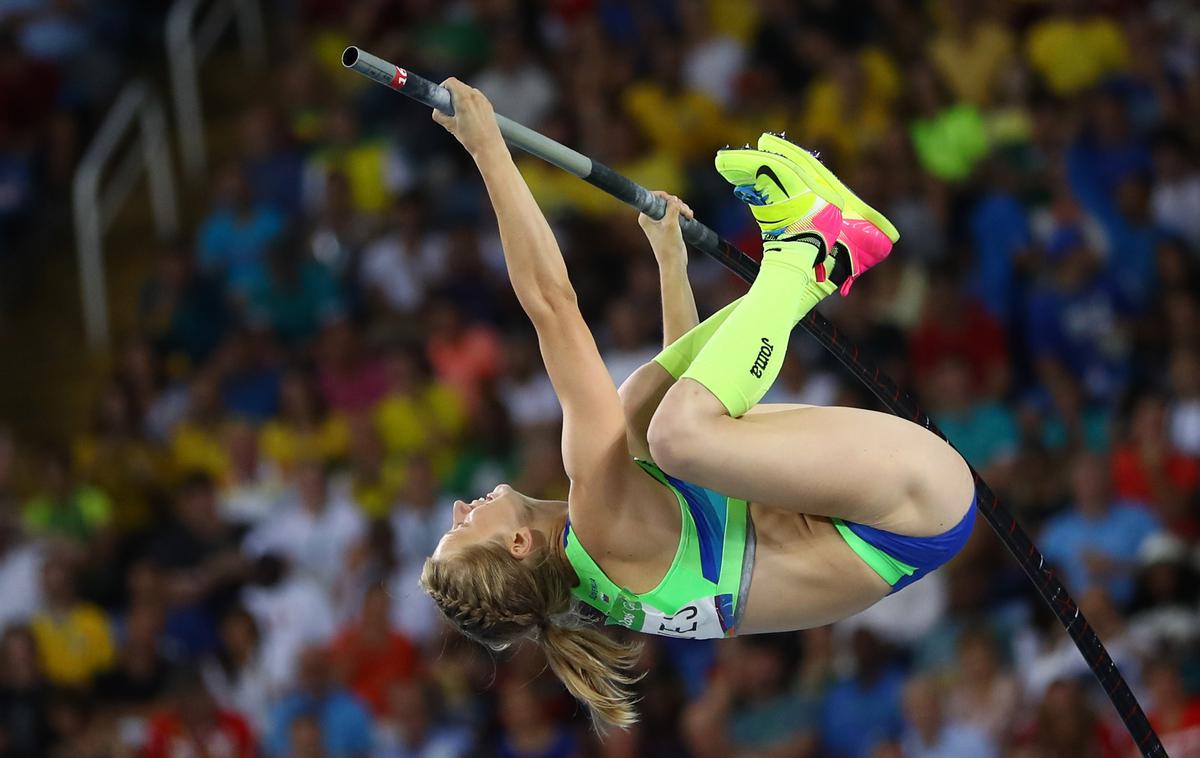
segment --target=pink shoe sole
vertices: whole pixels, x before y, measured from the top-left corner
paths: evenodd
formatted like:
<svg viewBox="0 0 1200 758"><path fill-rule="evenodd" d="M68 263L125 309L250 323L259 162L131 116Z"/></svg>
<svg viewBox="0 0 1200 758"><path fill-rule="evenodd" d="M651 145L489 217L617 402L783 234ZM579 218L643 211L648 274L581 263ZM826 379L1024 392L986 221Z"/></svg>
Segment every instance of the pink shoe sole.
<svg viewBox="0 0 1200 758"><path fill-rule="evenodd" d="M844 296L848 295L855 280L872 267L887 257L892 250L893 242L883 232L870 222L864 219L847 219L842 222L840 238L850 254L852 273L842 285L839 292Z"/></svg>

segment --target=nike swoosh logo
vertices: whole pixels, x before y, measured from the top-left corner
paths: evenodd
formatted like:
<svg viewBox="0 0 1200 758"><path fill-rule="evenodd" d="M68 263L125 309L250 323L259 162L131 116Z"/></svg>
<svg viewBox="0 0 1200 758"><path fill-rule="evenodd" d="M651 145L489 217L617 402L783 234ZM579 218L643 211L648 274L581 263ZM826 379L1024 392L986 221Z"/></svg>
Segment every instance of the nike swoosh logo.
<svg viewBox="0 0 1200 758"><path fill-rule="evenodd" d="M764 175L777 185L783 192L786 196L790 197L791 194L784 184L772 169L769 166L763 165L757 169L756 176L756 180Z"/></svg>

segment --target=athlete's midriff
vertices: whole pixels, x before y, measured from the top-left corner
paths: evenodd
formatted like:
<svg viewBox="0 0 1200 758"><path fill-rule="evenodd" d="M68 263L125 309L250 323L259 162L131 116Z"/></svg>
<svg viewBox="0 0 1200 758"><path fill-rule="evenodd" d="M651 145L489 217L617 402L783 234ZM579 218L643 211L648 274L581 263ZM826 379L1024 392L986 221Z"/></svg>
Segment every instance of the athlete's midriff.
<svg viewBox="0 0 1200 758"><path fill-rule="evenodd" d="M849 547L828 518L792 512L752 502L750 511L757 536L757 548L746 605L738 630L739 634L779 632L821 626L844 618L868 607L888 594L891 588Z"/></svg>

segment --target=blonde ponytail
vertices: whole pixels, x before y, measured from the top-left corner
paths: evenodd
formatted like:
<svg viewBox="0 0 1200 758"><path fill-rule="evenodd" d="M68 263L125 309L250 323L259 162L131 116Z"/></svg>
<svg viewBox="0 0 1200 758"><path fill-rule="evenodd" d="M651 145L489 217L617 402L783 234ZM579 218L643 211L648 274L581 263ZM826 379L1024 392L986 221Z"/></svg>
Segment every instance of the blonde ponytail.
<svg viewBox="0 0 1200 758"><path fill-rule="evenodd" d="M641 644L620 642L592 627L580 614L570 591L578 579L565 557L546 547L519 561L501 543L469 545L449 556L425 561L420 584L452 624L466 636L494 650L503 650L521 638L540 641L551 669L573 695L588 706L597 721L625 728L636 722L635 700L630 688L640 677L630 673L638 660Z"/></svg>
<svg viewBox="0 0 1200 758"><path fill-rule="evenodd" d="M633 697L629 689L641 677L630 673L636 664L640 653L641 644L620 642L593 628L581 627L571 628L551 624L543 629L541 640L550 668L573 696L587 704L598 720L622 728L631 726L637 719Z"/></svg>

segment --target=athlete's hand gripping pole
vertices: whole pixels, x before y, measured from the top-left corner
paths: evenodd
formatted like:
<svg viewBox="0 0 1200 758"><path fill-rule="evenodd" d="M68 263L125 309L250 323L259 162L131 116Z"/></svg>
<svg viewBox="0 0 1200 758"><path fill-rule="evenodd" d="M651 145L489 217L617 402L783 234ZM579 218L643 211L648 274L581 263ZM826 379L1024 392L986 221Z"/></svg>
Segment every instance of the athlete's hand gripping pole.
<svg viewBox="0 0 1200 758"><path fill-rule="evenodd" d="M1104 689L1143 755L1158 758L1167 754L1134 695L1099 638L1034 543L1012 514L1003 506L973 467L978 509L1028 576L1069 634ZM500 131L509 143L571 173L657 220L665 214L665 201L612 169L527 127L497 114ZM924 426L946 440L946 436L897 383L861 356L858 348L844 340L832 323L813 310L799 323L871 391L891 413ZM449 90L351 45L343 53L342 64L423 104L452 115L453 105ZM705 225L692 219L680 218L684 241L712 257L750 283L758 276L759 264Z"/></svg>

